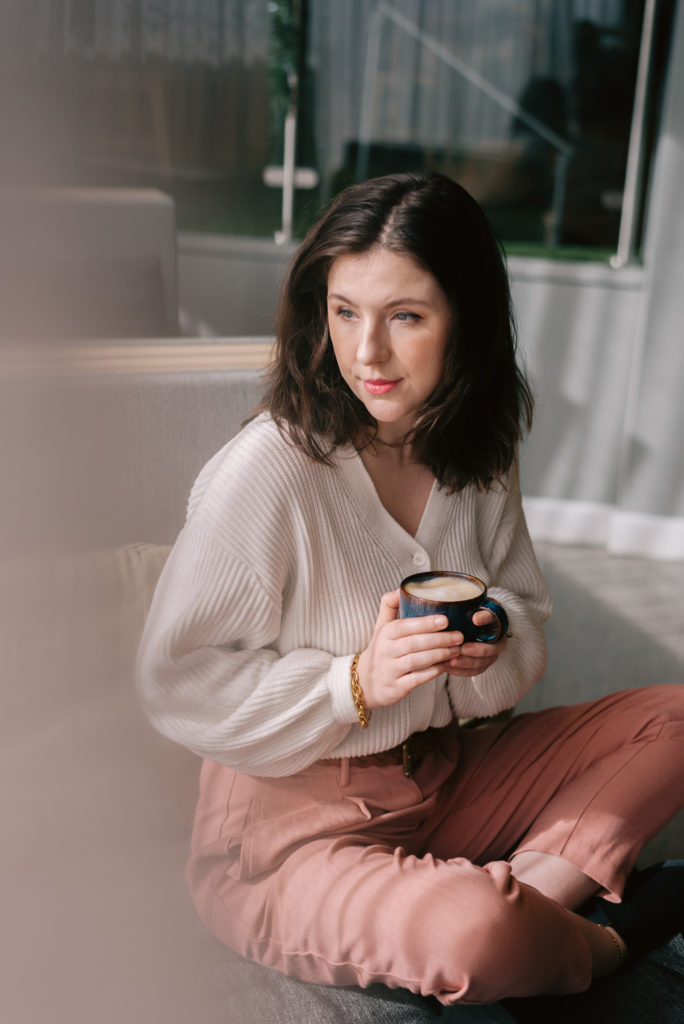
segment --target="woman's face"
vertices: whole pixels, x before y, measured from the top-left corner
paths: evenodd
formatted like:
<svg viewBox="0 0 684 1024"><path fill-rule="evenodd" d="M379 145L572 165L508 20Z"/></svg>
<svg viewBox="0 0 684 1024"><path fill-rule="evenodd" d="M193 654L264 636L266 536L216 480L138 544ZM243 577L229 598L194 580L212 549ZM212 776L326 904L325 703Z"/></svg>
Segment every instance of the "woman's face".
<svg viewBox="0 0 684 1024"><path fill-rule="evenodd" d="M400 440L413 426L425 403L441 379L453 325L449 301L434 277L410 257L380 247L366 252L338 257L329 270L327 302L329 331L340 372L352 392L365 406L378 425L378 438L388 442Z"/></svg>

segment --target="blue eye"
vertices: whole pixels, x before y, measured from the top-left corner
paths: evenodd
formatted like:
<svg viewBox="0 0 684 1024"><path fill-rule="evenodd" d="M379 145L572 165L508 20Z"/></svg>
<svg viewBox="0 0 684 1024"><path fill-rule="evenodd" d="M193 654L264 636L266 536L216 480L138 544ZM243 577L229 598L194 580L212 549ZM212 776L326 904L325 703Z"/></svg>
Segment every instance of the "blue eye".
<svg viewBox="0 0 684 1024"><path fill-rule="evenodd" d="M344 307L340 307L337 311L337 315L344 319L348 320L353 318L354 314L349 308Z"/></svg>
<svg viewBox="0 0 684 1024"><path fill-rule="evenodd" d="M405 311L401 311L396 313L396 318L402 322L414 322L423 319L417 314Z"/></svg>

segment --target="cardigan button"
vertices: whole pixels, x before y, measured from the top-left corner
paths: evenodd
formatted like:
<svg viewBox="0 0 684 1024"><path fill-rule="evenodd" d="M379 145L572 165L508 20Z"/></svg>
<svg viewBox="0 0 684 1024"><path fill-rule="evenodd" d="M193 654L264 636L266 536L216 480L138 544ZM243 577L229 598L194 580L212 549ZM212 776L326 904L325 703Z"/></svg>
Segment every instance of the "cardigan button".
<svg viewBox="0 0 684 1024"><path fill-rule="evenodd" d="M415 567L419 567L424 566L427 562L427 556L422 552L415 552L412 557L412 561Z"/></svg>

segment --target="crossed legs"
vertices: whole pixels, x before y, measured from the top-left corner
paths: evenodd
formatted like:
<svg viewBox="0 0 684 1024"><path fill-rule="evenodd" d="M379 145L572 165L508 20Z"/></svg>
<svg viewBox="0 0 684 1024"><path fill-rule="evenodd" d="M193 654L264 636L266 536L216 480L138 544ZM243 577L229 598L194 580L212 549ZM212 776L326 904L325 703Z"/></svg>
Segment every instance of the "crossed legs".
<svg viewBox="0 0 684 1024"><path fill-rule="evenodd" d="M244 955L302 979L336 985L382 983L436 996L443 1002L492 1002L504 997L581 991L614 960L615 944L606 931L570 912L595 890L616 901L641 846L678 810L684 766L684 687L659 687L613 695L599 702L514 718L510 723L455 737L461 748L452 758L429 755L411 780L397 767L352 768L321 762L297 776L299 797L289 798L288 780L241 780L246 794L233 813L228 798L235 774L214 765L203 788L189 877L199 914L223 941ZM226 855L230 848L242 832L242 858ZM278 858L269 862L266 855L277 835Z"/></svg>

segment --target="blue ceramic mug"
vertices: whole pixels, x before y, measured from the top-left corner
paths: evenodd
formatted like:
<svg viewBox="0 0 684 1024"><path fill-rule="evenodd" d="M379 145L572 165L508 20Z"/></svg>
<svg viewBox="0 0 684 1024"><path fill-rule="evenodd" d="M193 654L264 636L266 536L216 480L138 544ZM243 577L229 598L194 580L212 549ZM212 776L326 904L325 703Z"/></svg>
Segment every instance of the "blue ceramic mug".
<svg viewBox="0 0 684 1024"><path fill-rule="evenodd" d="M447 616L449 631L461 631L466 642L473 641L488 643L496 643L507 633L509 624L506 612L499 603L487 597L486 584L477 577L464 573L436 570L411 575L402 581L400 589L400 618L439 614ZM483 626L476 626L472 620L473 615L480 610L488 610L494 613L496 621Z"/></svg>

